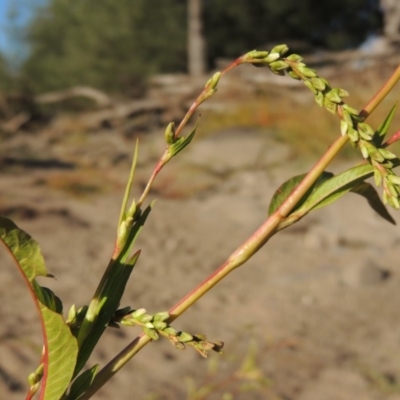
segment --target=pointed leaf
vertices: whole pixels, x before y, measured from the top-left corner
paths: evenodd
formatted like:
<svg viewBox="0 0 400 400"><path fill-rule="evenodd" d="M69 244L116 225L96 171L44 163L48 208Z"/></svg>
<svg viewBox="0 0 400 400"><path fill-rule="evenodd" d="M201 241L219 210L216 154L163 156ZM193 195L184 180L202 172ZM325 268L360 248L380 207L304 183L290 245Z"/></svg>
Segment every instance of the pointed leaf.
<svg viewBox="0 0 400 400"><path fill-rule="evenodd" d="M59 399L65 391L71 381L76 361L78 349L76 340L71 333L62 316L54 310L59 310L61 306L58 298L48 289L41 288L34 278L38 276L50 276L46 270L43 257L38 244L27 233L20 229L9 219L0 217L0 240L11 254L29 289L40 315L44 341L44 354L43 358L44 368L44 374L41 383L40 400L50 400Z"/></svg>
<svg viewBox="0 0 400 400"><path fill-rule="evenodd" d="M118 226L120 226L126 215L127 209L127 204L129 199L132 186L133 182L138 159L138 154L139 140L137 139L135 146L133 158L130 172L125 190L125 191L121 207Z"/></svg>
<svg viewBox="0 0 400 400"><path fill-rule="evenodd" d="M173 144L169 145L168 150L168 159L169 159L175 156L180 152L186 147L189 145L195 135L197 128L198 124L198 120L194 127L188 136L184 137L181 137L177 138Z"/></svg>
<svg viewBox="0 0 400 400"><path fill-rule="evenodd" d="M280 224L279 229L282 229L292 224L302 218L312 210L324 207L332 203L350 191L353 191L360 194L366 188L362 186L358 189L356 188L372 175L373 177L373 168L369 163L351 168L319 184L315 185L314 189L307 199L302 205L291 214ZM394 222L386 210L386 213L382 209L383 204L379 205L369 189L366 197L373 209L385 219L392 223Z"/></svg>
<svg viewBox="0 0 400 400"><path fill-rule="evenodd" d="M359 179L358 184L368 177L368 173L372 175L372 167L368 164L360 167L355 167L357 171L352 171L354 168L347 171L334 177L332 173L324 172L322 176L306 194L301 201L293 210L290 215L283 220L279 226L278 230L286 228L305 216L309 212L313 209L319 208L329 204L347 192L340 193L340 188L348 184L348 180L352 178ZM293 178L283 184L277 191L272 199L269 212L272 213L278 208L291 192L300 182L306 174Z"/></svg>
<svg viewBox="0 0 400 400"><path fill-rule="evenodd" d="M304 178L307 174L301 174L291 178L285 182L277 189L272 198L270 204L268 211L268 216L274 213L286 199L290 194L299 184ZM323 172L316 182L303 197L295 207L292 211L292 213L302 205L313 191L315 187L319 185L333 176L333 174L328 172Z"/></svg>
<svg viewBox="0 0 400 400"><path fill-rule="evenodd" d="M79 399L91 385L97 373L99 367L98 363L91 368L85 371L80 375L76 378L72 385L68 395L67 399L72 400L79 400Z"/></svg>
<svg viewBox="0 0 400 400"><path fill-rule="evenodd" d="M273 214L277 210L290 194L298 185L307 174L300 174L302 175L295 176L284 182L275 192L271 200L268 211L269 216Z"/></svg>
<svg viewBox="0 0 400 400"><path fill-rule="evenodd" d="M376 132L377 136L375 140L375 144L379 146L379 145L383 143L384 138L388 131L394 116L396 110L398 105L398 103L396 102L385 119L379 127Z"/></svg>
<svg viewBox="0 0 400 400"><path fill-rule="evenodd" d="M127 283L133 269L141 252L137 252L131 257L131 250L151 211L153 203L145 209L145 210L135 223L129 235L127 242L118 259L113 263L112 270L108 275L108 278L104 285L99 297L98 310L98 317L90 334L83 343L80 349L79 355L74 374L75 377L81 371L97 343L107 327L114 313L118 308Z"/></svg>
<svg viewBox="0 0 400 400"><path fill-rule="evenodd" d="M307 200L302 208L304 210L310 211L312 209L317 209L329 205L341 197L369 177L373 175L373 168L368 164L351 168L331 178L319 185Z"/></svg>
<svg viewBox="0 0 400 400"><path fill-rule="evenodd" d="M46 307L55 312L62 315L63 307L61 300L49 289L45 287L41 287L40 289L36 287L35 291L39 301L41 301ZM33 281L33 284L39 286L36 282L37 281Z"/></svg>

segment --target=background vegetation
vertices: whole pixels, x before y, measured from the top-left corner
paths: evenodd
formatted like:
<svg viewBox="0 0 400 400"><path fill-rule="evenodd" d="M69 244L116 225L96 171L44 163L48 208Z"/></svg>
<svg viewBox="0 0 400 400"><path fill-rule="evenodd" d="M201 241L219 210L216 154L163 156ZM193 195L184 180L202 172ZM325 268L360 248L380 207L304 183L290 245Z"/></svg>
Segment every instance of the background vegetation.
<svg viewBox="0 0 400 400"><path fill-rule="evenodd" d="M140 93L147 76L159 72L185 72L187 67L187 43L186 2L179 0L118 0L90 0L71 2L67 0L35 0L31 5L40 4L29 22L25 24L23 32L15 32L16 40L28 51L15 78L19 86L34 92L40 92L84 84L108 91L119 92L130 95ZM235 0L203 0L203 14L204 32L207 48L208 65L211 69L217 57L234 57L252 48L260 48L268 42L286 42L290 39L300 40L314 48L337 50L357 46L370 34L379 33L382 29L382 17L378 0L337 0L333 2L322 2L315 0L296 2L289 0ZM5 81L6 65L0 60L0 83Z"/></svg>

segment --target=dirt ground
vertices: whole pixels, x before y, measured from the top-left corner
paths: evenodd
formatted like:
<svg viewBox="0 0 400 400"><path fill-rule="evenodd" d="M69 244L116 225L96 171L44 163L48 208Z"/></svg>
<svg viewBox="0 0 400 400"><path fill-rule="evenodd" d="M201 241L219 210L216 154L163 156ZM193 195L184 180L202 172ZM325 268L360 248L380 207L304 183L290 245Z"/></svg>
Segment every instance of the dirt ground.
<svg viewBox="0 0 400 400"><path fill-rule="evenodd" d="M202 359L192 348L180 353L163 340L148 345L96 395L95 399L144 400L247 399L294 400L400 400L400 301L399 228L380 219L359 196L349 195L332 206L315 212L296 225L278 234L250 261L210 292L174 324L178 329L206 334L210 340L224 340L224 354ZM277 187L290 176L306 171L308 164L295 159L292 150L272 140L267 130L244 131L237 129L195 140L180 158L172 161L157 181L152 196L159 198L137 244L142 253L120 306L144 307L150 312L166 310L215 269L265 218L270 198ZM66 312L73 303L79 306L88 303L112 251L115 230L133 143L116 134L104 131L57 142L52 136L41 138L28 134L4 140L1 147L0 214L10 217L40 243L50 272L56 276L56 280L40 280L61 296ZM0 308L0 398L12 400L23 399L27 390L27 375L37 367L41 349L41 336L34 308L17 271L5 251L1 250ZM163 146L161 132L142 138L134 194L137 198ZM103 365L138 334L136 328L113 329L109 328L89 364ZM337 164L331 170L340 171L346 166ZM399 222L399 213L391 212Z"/></svg>

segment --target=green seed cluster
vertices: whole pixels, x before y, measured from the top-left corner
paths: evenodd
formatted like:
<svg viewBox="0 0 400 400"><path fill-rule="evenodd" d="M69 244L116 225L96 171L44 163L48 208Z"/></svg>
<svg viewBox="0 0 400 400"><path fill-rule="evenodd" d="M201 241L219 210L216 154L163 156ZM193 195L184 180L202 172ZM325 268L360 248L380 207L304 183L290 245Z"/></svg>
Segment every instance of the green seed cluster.
<svg viewBox="0 0 400 400"><path fill-rule="evenodd" d="M395 154L384 148L382 144L382 132L374 130L371 126L364 122L358 111L346 104L342 99L348 96L348 92L339 88L332 88L327 80L318 76L315 70L309 68L302 62L303 58L297 54L293 54L287 57L283 57L289 49L285 44L274 47L270 52L255 50L246 54L241 62L251 63L256 66L268 66L272 73L282 76L286 73L294 79L303 81L306 86L313 92L317 104L332 113L338 115L341 120L341 135L347 135L353 146L359 148L362 155L374 168L374 176L377 186L383 185L383 200L385 204L389 204L396 209L400 209L400 178L393 171L394 166L398 164L399 160Z"/></svg>
<svg viewBox="0 0 400 400"><path fill-rule="evenodd" d="M205 335L199 334L193 335L187 332L179 331L171 326L167 321L170 317L169 313L165 311L154 314L148 314L144 308L132 310L128 307L117 311L109 325L115 327L119 327L118 323L127 326L141 326L146 335L153 340L158 340L160 335L166 337L175 348L183 350L188 346L192 346L199 354L206 358L210 350L220 353L224 345L222 341L212 342L208 341Z"/></svg>
<svg viewBox="0 0 400 400"><path fill-rule="evenodd" d="M68 316L65 322L70 328L72 333L76 336L88 309L88 306L85 306L81 307L77 310L75 305L72 305L68 313Z"/></svg>
<svg viewBox="0 0 400 400"><path fill-rule="evenodd" d="M32 396L28 398L32 398L37 391L39 390L41 382L44 372L44 365L42 362L37 369L28 376L28 381L30 386L29 393Z"/></svg>

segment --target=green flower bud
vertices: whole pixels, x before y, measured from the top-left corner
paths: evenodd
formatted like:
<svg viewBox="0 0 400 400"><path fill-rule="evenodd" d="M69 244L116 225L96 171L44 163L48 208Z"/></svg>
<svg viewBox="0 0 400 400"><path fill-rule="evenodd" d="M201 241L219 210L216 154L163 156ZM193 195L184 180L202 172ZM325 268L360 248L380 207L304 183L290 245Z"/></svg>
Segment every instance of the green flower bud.
<svg viewBox="0 0 400 400"><path fill-rule="evenodd" d="M190 334L186 332L180 332L178 336L178 340L183 343L188 342L193 340L193 336Z"/></svg>
<svg viewBox="0 0 400 400"><path fill-rule="evenodd" d="M372 140L373 136L374 136L374 131L371 127L371 126L366 123L360 122L357 126L360 136L364 139L369 141Z"/></svg>
<svg viewBox="0 0 400 400"><path fill-rule="evenodd" d="M392 197L389 199L391 206L395 209L400 209L400 203L398 198L396 197Z"/></svg>
<svg viewBox="0 0 400 400"><path fill-rule="evenodd" d="M77 313L75 305L73 304L69 310L68 312L68 316L66 322L67 325L72 324L76 321Z"/></svg>
<svg viewBox="0 0 400 400"><path fill-rule="evenodd" d="M176 336L178 333L178 331L174 328L170 326L168 326L168 327L164 329L164 332L171 336Z"/></svg>
<svg viewBox="0 0 400 400"><path fill-rule="evenodd" d="M374 147L374 148L369 149L369 153L371 158L372 159L379 163L381 163L385 161L385 160L381 153Z"/></svg>
<svg viewBox="0 0 400 400"><path fill-rule="evenodd" d="M269 65L271 69L278 71L282 70L286 70L289 66L285 61L279 60L274 62L273 62Z"/></svg>
<svg viewBox="0 0 400 400"><path fill-rule="evenodd" d="M219 80L221 76L221 72L216 72L207 82L205 86L205 88L215 89L217 87Z"/></svg>
<svg viewBox="0 0 400 400"><path fill-rule="evenodd" d="M383 148L379 148L378 150L383 156L386 160L396 159L397 157L396 155L388 150Z"/></svg>
<svg viewBox="0 0 400 400"><path fill-rule="evenodd" d="M360 146L359 146L363 157L364 159L368 159L369 157L368 149L365 147L365 143L363 140L361 143L360 141ZM350 138L350 133L349 136Z"/></svg>
<svg viewBox="0 0 400 400"><path fill-rule="evenodd" d="M268 56L269 52L267 51L260 51L254 50L249 52L243 57L246 59L263 59Z"/></svg>
<svg viewBox="0 0 400 400"><path fill-rule="evenodd" d="M30 386L33 386L38 383L42 379L44 372L44 365L43 363L39 365L39 366L36 370L36 371L29 374L28 379Z"/></svg>
<svg viewBox="0 0 400 400"><path fill-rule="evenodd" d="M355 143L356 142L359 140L359 136L358 131L354 129L351 127L349 127L348 130L348 135L350 140ZM368 158L367 156L366 158Z"/></svg>
<svg viewBox="0 0 400 400"><path fill-rule="evenodd" d="M384 158L379 152L375 145L367 141L363 140L362 139L363 146L367 151L370 158L380 163L384 161L385 161Z"/></svg>
<svg viewBox="0 0 400 400"><path fill-rule="evenodd" d="M38 377L38 375L34 372L32 372L32 373L28 375L28 381L30 386L34 386L36 383L40 381L40 377Z"/></svg>
<svg viewBox="0 0 400 400"><path fill-rule="evenodd" d="M315 88L310 80L305 80L304 82L305 86L306 86L315 94L319 93L317 92L319 91Z"/></svg>
<svg viewBox="0 0 400 400"><path fill-rule="evenodd" d="M343 121L344 120L348 123L349 127L353 127L353 122L352 115L347 111L343 109L342 113L343 117Z"/></svg>
<svg viewBox="0 0 400 400"><path fill-rule="evenodd" d="M269 64L279 59L280 58L280 54L275 52L276 53L272 52L265 58L264 57L264 62L268 64Z"/></svg>
<svg viewBox="0 0 400 400"><path fill-rule="evenodd" d="M342 100L338 93L332 90L330 90L327 94L326 92L326 96L331 102L340 104L342 101Z"/></svg>
<svg viewBox="0 0 400 400"><path fill-rule="evenodd" d="M321 107L324 105L324 97L322 92L318 92L315 96L315 100L317 104Z"/></svg>
<svg viewBox="0 0 400 400"><path fill-rule="evenodd" d="M170 145L174 143L176 139L175 136L175 124L176 123L173 122L169 123L166 129L164 134L165 138L167 144Z"/></svg>
<svg viewBox="0 0 400 400"><path fill-rule="evenodd" d="M343 109L350 113L351 114L355 116L359 116L357 115L359 114L357 110L353 108L346 104L343 104Z"/></svg>
<svg viewBox="0 0 400 400"><path fill-rule="evenodd" d="M396 198L397 198L399 194L395 186L391 183L386 180L386 186L390 193L390 195Z"/></svg>
<svg viewBox="0 0 400 400"><path fill-rule="evenodd" d="M394 174L390 174L392 175L387 175L387 181L388 181L396 185L400 185L400 177Z"/></svg>
<svg viewBox="0 0 400 400"><path fill-rule="evenodd" d="M382 176L379 170L378 169L374 169L374 180L377 187L379 187L381 185L382 181Z"/></svg>
<svg viewBox="0 0 400 400"><path fill-rule="evenodd" d="M301 77L297 75L297 73L295 71L291 70L289 71L288 72L289 76L294 79L299 80L301 80Z"/></svg>
<svg viewBox="0 0 400 400"><path fill-rule="evenodd" d="M360 130L359 129L359 134L362 139L369 141L373 138L364 132L365 131Z"/></svg>
<svg viewBox="0 0 400 400"><path fill-rule="evenodd" d="M386 169L392 169L394 166L393 162L392 162L389 160L385 160L385 162L382 162L380 163L382 167L384 167Z"/></svg>
<svg viewBox="0 0 400 400"><path fill-rule="evenodd" d="M122 221L118 229L118 234L117 232L118 240L119 241L120 241L124 239L126 237L127 233L127 223L126 221Z"/></svg>
<svg viewBox="0 0 400 400"><path fill-rule="evenodd" d="M338 95L342 98L350 96L349 95L349 93L345 90L340 88L336 88L332 90L334 90L337 91Z"/></svg>
<svg viewBox="0 0 400 400"><path fill-rule="evenodd" d="M154 340L158 340L159 338L159 336L156 330L145 327L144 326L143 331L150 339Z"/></svg>
<svg viewBox="0 0 400 400"><path fill-rule="evenodd" d="M317 76L316 72L313 70L307 67L300 67L299 70L305 77L309 78L313 78Z"/></svg>
<svg viewBox="0 0 400 400"><path fill-rule="evenodd" d="M347 122L343 120L341 120L340 125L341 135L344 136L347 134L349 126Z"/></svg>
<svg viewBox="0 0 400 400"><path fill-rule="evenodd" d="M126 218L127 222L131 225L136 215L135 215L137 210L136 203L134 199L133 198L132 203L126 214Z"/></svg>
<svg viewBox="0 0 400 400"><path fill-rule="evenodd" d="M303 59L304 58L297 54L292 54L288 56L287 59L291 61L298 62L302 61Z"/></svg>
<svg viewBox="0 0 400 400"><path fill-rule="evenodd" d="M333 114L336 114L337 110L337 104L333 102L327 97L325 97L324 100L324 107L325 109Z"/></svg>
<svg viewBox="0 0 400 400"><path fill-rule="evenodd" d="M147 310L143 308L139 308L141 309L135 310L136 311L132 312L131 317L135 319L136 319L142 316L146 313Z"/></svg>
<svg viewBox="0 0 400 400"><path fill-rule="evenodd" d="M164 321L168 319L170 315L169 314L167 311L163 311L155 314L153 320L156 321Z"/></svg>
<svg viewBox="0 0 400 400"><path fill-rule="evenodd" d="M386 206L388 203L389 198L387 193L385 189L383 192L383 202Z"/></svg>
<svg viewBox="0 0 400 400"><path fill-rule="evenodd" d="M136 319L142 323L145 324L148 322L150 322L153 318L153 316L148 314L145 314L135 318Z"/></svg>
<svg viewBox="0 0 400 400"><path fill-rule="evenodd" d="M310 81L311 83L314 88L320 91L322 91L324 90L326 86L324 81L320 78L316 77L315 78L311 78Z"/></svg>
<svg viewBox="0 0 400 400"><path fill-rule="evenodd" d="M127 326L129 327L130 326L135 326L136 324L136 320L131 318L125 318L120 321L121 326L122 325Z"/></svg>
<svg viewBox="0 0 400 400"><path fill-rule="evenodd" d="M155 321L154 320L153 325L156 330L163 330L167 327L167 323L162 321Z"/></svg>
<svg viewBox="0 0 400 400"><path fill-rule="evenodd" d="M274 47L271 51L271 53L277 53L281 56L285 54L289 49L287 45L286 44L282 44Z"/></svg>

